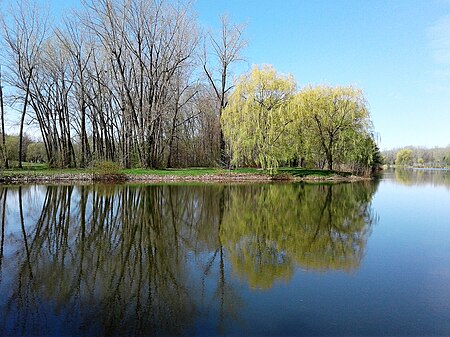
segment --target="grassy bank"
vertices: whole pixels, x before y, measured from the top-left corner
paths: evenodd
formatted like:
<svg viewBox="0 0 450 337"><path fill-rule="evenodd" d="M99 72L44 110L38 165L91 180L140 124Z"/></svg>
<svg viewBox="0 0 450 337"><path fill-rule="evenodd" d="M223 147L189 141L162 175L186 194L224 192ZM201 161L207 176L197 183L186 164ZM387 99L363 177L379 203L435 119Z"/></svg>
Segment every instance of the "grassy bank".
<svg viewBox="0 0 450 337"><path fill-rule="evenodd" d="M154 170L138 168L130 169L123 169L113 173L109 172L105 173L97 169L55 169L49 168L44 164L25 164L23 169L14 168L0 170L0 182L41 182L64 181L91 181L96 180L100 181L104 180L109 181L131 181L152 182L175 181L268 181L276 180L311 181L345 181L358 180L362 178L352 176L350 173L325 170L314 170L299 168L279 168L276 173L271 176L268 171L255 168L243 168L228 170L217 168L191 168Z"/></svg>

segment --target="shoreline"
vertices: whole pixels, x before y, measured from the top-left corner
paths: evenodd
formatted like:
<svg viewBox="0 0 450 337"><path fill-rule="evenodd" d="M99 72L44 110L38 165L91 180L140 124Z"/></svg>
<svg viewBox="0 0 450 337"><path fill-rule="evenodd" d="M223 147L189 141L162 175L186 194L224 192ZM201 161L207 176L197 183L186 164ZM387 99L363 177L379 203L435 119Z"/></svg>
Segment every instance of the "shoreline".
<svg viewBox="0 0 450 337"><path fill-rule="evenodd" d="M28 184L51 183L161 183L184 182L215 183L272 183L276 182L285 183L291 182L332 183L337 183L363 181L372 180L374 177L347 176L337 175L325 176L309 175L300 177L286 174L272 176L267 174L237 173L202 174L198 175L169 175L147 174L124 174L110 175L86 173L60 173L47 175L41 174L0 175L0 185L5 184Z"/></svg>

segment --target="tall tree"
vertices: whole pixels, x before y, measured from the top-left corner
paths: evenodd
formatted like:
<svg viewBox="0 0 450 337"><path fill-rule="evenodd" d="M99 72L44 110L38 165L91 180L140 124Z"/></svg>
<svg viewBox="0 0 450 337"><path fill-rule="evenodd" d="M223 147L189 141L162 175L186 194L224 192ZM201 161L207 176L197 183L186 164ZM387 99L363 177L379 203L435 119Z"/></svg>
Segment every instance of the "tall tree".
<svg viewBox="0 0 450 337"><path fill-rule="evenodd" d="M244 74L237 82L236 87L229 99L229 104L223 112L222 117L225 138L230 144L234 163L257 164L264 169L278 167L279 163L292 157L292 132L289 128L293 121L293 116L290 109L290 102L295 94L296 84L292 76L285 76L278 74L273 67L267 66L254 67L249 74Z"/></svg>
<svg viewBox="0 0 450 337"><path fill-rule="evenodd" d="M30 93L33 74L40 61L40 55L46 34L47 28L46 17L41 15L36 4L27 1L18 2L14 7L10 9L10 14L7 22L2 17L2 32L12 61L9 67L11 73L10 84L24 92L23 105L20 121L19 162L19 167L22 167L23 151L23 129L26 112L30 97Z"/></svg>
<svg viewBox="0 0 450 337"><path fill-rule="evenodd" d="M369 133L371 126L370 116L367 107L365 98L361 90L351 86L341 87L320 86L312 87L311 86L303 89L298 95L299 103L298 107L302 112L302 116L306 119L299 122L303 122L306 120L309 126L308 131L313 143L318 144L325 155L325 159L329 169L333 170L336 158L343 159L349 147L352 146L355 134L360 134Z"/></svg>
<svg viewBox="0 0 450 337"><path fill-rule="evenodd" d="M231 66L238 61L242 60L241 52L247 43L243 38L243 26L231 23L225 14L221 19L221 32L216 36L212 34L208 34L208 41L214 61L210 62L207 56L206 46L203 57L203 69L209 82L213 89L217 102L218 116L220 121L223 111L228 103L227 96L229 92L234 86L230 82ZM220 166L227 166L229 161L227 153L224 135L222 127L220 129ZM211 63L216 64L216 69L214 69Z"/></svg>
<svg viewBox="0 0 450 337"><path fill-rule="evenodd" d="M169 131L165 129L166 122L174 106L173 84L177 82L177 74L190 64L197 42L196 27L189 4L147 0L129 1L120 1L103 0L89 2L87 25L96 37L108 63L107 67L111 73L111 91L122 115L121 133L123 133L123 157L127 159L123 166L131 166L130 157L135 156L141 166L152 167L164 165L163 159L167 148L166 144Z"/></svg>
<svg viewBox="0 0 450 337"><path fill-rule="evenodd" d="M78 16L73 16L65 19L65 24L62 30L57 29L56 34L59 40L70 55L71 70L71 76L74 86L73 95L77 106L79 125L78 132L81 143L80 167L85 167L90 160L91 152L88 140L87 129L87 96L87 72L91 56L93 52L93 46L86 41L88 37L88 31L83 26Z"/></svg>

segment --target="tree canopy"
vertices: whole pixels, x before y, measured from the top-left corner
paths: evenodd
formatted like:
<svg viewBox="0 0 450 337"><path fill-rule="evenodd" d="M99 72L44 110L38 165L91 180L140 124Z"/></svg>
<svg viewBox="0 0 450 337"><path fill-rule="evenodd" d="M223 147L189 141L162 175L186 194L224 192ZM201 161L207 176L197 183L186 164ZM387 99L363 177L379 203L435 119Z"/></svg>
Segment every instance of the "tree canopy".
<svg viewBox="0 0 450 337"><path fill-rule="evenodd" d="M411 149L402 149L397 152L396 159L395 163L398 165L408 165L412 164L412 155L413 153Z"/></svg>
<svg viewBox="0 0 450 337"><path fill-rule="evenodd" d="M277 167L279 162L288 160L293 154L292 139L290 138L289 125L293 123L293 117L290 111L290 103L295 94L296 85L292 76L279 75L272 66L265 65L261 67L255 66L250 73L240 77L233 92L230 97L228 107L223 111L222 119L224 134L230 145L232 155L232 159L235 164L250 164L255 163L264 169Z"/></svg>
<svg viewBox="0 0 450 337"><path fill-rule="evenodd" d="M272 66L265 65L260 67L256 66L248 73L238 79L235 89L229 99L229 103L222 116L222 121L225 137L229 144L234 165L256 165L264 169L275 168L282 164L310 162L314 165L322 168L326 165L331 171L336 167L347 166L350 170L361 172L371 169L378 157L379 150L375 142L372 130L372 124L364 95L361 89L350 86L308 86L299 91L296 90L296 83L292 75L279 75Z"/></svg>
<svg viewBox="0 0 450 337"><path fill-rule="evenodd" d="M297 121L300 123L304 122L306 126L304 135L308 140L307 144L314 145L319 148L319 153L324 153L324 158L330 170L332 170L337 160L340 163L347 162L351 159L358 160L356 152L363 150L370 144L364 144L367 138L371 139L371 123L365 99L362 90L351 86L336 87L326 86L308 86L301 91L298 95L298 107L301 111L300 116L304 118Z"/></svg>

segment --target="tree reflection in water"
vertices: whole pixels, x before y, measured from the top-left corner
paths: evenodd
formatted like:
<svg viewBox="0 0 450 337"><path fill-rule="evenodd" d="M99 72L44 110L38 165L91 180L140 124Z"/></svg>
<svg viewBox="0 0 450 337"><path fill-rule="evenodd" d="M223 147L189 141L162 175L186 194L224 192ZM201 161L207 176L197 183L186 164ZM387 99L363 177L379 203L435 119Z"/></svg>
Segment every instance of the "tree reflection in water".
<svg viewBox="0 0 450 337"><path fill-rule="evenodd" d="M216 313L214 334L225 333L227 324L238 318L242 304L233 273L246 280L251 287L270 288L276 280L288 280L297 266L317 270L351 270L358 267L374 218L369 204L377 186L372 183L336 185L203 185L187 186L165 185L152 186L106 185L29 187L0 187L1 248L0 253L0 334L25 335L29 334L52 335L64 331L69 334L140 335L162 334L175 335L194 333L200 317L212 312Z"/></svg>
<svg viewBox="0 0 450 337"><path fill-rule="evenodd" d="M365 246L374 218L369 204L377 186L372 183L359 183L357 184L322 185L288 185L281 189L270 185L251 187L247 190L231 188L230 207L224 220L221 234L230 252L230 259L236 272L248 280L251 287L270 288L276 279L289 279L297 265L306 269L325 270L335 269L348 271L357 268L363 255Z"/></svg>
<svg viewBox="0 0 450 337"><path fill-rule="evenodd" d="M448 189L450 189L450 169L426 169L396 168L394 171L396 182L401 184L410 186L415 185L424 185L439 186L443 186Z"/></svg>

